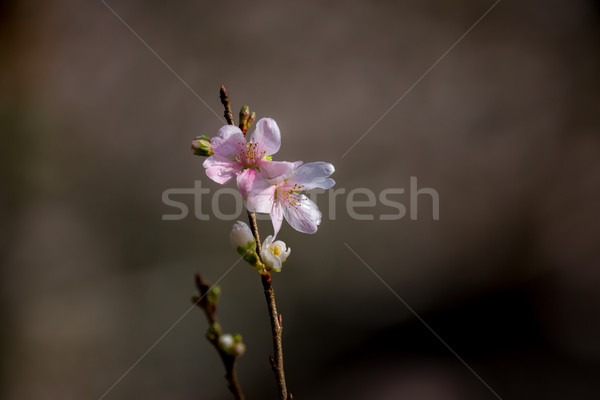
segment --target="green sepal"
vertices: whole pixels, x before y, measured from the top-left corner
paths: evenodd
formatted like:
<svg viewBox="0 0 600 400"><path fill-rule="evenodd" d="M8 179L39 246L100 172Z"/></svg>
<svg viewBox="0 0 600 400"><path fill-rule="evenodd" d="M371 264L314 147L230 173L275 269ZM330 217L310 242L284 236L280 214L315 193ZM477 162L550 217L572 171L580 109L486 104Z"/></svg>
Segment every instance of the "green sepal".
<svg viewBox="0 0 600 400"><path fill-rule="evenodd" d="M206 334L207 339L212 341L217 340L217 339L221 334L221 328L219 324L215 323L210 326L207 331Z"/></svg>
<svg viewBox="0 0 600 400"><path fill-rule="evenodd" d="M203 135L194 138L191 145L192 150L195 155L204 156L208 157L214 155L214 151L209 137L205 135Z"/></svg>

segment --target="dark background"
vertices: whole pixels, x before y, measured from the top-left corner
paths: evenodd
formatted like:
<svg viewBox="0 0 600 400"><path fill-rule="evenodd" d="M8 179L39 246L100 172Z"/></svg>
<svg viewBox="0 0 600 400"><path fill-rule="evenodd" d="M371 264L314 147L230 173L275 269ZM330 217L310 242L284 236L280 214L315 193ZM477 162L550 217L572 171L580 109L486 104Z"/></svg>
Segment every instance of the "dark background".
<svg viewBox="0 0 600 400"><path fill-rule="evenodd" d="M279 236L294 249L274 284L285 326L284 339L288 385L297 399L495 399L494 395L343 243L347 243L502 399L595 399L600 397L600 228L599 47L600 9L596 1L502 1L342 159L344 152L450 48L494 2L488 1L402 1L182 2L112 0L107 3L219 116L222 111L217 96L220 83L228 86L235 110L246 103L261 116L275 117L284 137L278 159L333 162L338 189L368 188L377 193L386 188L408 188L411 175L440 194L440 220L432 220L430 200L423 196L417 220L380 221L378 217L395 211L378 202L374 221L351 220L345 208L345 196L338 196L335 221L325 194L318 198L325 219L316 235L301 235L285 224ZM198 159L188 149L193 135L214 135L222 123L101 1L4 1L0 2L0 174L1 352L0 397L8 399L97 399L188 310L196 270L215 282L238 257L227 242L232 221L161 220L174 210L161 203L164 189L193 187L195 179L214 190ZM219 358L203 337L207 324L199 310L191 310L104 399L228 399ZM275 384L267 360L271 347L268 320L259 278L249 266L240 262L220 283L223 289L220 314L225 330L243 333L248 350L239 363L240 379L249 399L275 398ZM268 221L261 221L263 236L272 231ZM396 200L409 204L407 193ZM180 198L192 208L192 197Z"/></svg>

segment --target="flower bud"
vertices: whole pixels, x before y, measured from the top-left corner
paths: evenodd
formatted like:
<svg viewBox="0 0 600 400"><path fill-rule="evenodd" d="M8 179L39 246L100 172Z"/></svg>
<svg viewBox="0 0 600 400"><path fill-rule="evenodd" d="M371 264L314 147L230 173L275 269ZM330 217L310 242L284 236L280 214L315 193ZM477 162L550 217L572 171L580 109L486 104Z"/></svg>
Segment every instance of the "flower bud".
<svg viewBox="0 0 600 400"><path fill-rule="evenodd" d="M232 348L234 344L234 339L232 335L230 334L224 334L220 336L218 340L219 347L226 352L229 352Z"/></svg>
<svg viewBox="0 0 600 400"><path fill-rule="evenodd" d="M261 255L265 266L267 271L272 271L280 272L283 263L291 253L291 248L287 248L286 244L282 241L278 240L273 242L273 236L269 235L265 240L262 246L262 250Z"/></svg>
<svg viewBox="0 0 600 400"><path fill-rule="evenodd" d="M242 336L239 334L237 334L233 336L233 346L231 347L230 354L231 354L237 357L242 355L245 351L246 347L242 341Z"/></svg>
<svg viewBox="0 0 600 400"><path fill-rule="evenodd" d="M247 123L250 115L249 108L247 105L243 105L241 109L239 115L239 126L242 131L245 135L248 129L248 125Z"/></svg>
<svg viewBox="0 0 600 400"><path fill-rule="evenodd" d="M234 357L238 357L245 353L246 347L242 341L242 336L238 334L234 335L228 334L223 334L218 337L217 343L219 348L224 352L229 355Z"/></svg>
<svg viewBox="0 0 600 400"><path fill-rule="evenodd" d="M255 269L260 271L264 268L256 251L256 242L252 233L252 232L246 223L238 221L233 226L230 236L230 240L232 245L243 258L247 262Z"/></svg>
<svg viewBox="0 0 600 400"><path fill-rule="evenodd" d="M214 155L214 151L210 141L209 137L205 135L196 137L192 142L191 147L195 155L204 156L210 156Z"/></svg>
<svg viewBox="0 0 600 400"><path fill-rule="evenodd" d="M214 341L221 333L221 328L219 324L217 323L213 323L209 328L206 333L206 338L212 341Z"/></svg>
<svg viewBox="0 0 600 400"><path fill-rule="evenodd" d="M238 220L233 226L232 230L230 234L230 239L232 247L236 249L241 255L245 255L247 251L255 248L256 244L254 237L251 230L247 224Z"/></svg>
<svg viewBox="0 0 600 400"><path fill-rule="evenodd" d="M247 124L246 124L248 129L252 126L255 121L256 117L256 113L254 112L252 112L248 118L247 120Z"/></svg>
<svg viewBox="0 0 600 400"><path fill-rule="evenodd" d="M216 306L218 302L219 297L221 293L221 289L220 286L215 285L207 292L206 297L206 302L212 306Z"/></svg>
<svg viewBox="0 0 600 400"><path fill-rule="evenodd" d="M231 349L231 354L237 357L238 357L244 354L246 350L246 346L242 343L237 343L233 345Z"/></svg>

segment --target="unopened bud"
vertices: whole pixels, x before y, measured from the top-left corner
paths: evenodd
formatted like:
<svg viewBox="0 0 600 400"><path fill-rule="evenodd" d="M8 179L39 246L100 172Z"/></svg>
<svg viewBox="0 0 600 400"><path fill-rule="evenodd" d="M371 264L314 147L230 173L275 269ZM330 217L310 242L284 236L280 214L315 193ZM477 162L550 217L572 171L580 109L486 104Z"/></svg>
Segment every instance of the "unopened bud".
<svg viewBox="0 0 600 400"><path fill-rule="evenodd" d="M239 115L239 127L242 131L244 135L245 135L248 129L248 120L250 116L249 106L245 105L241 108Z"/></svg>
<svg viewBox="0 0 600 400"><path fill-rule="evenodd" d="M246 124L248 129L252 126L255 121L256 117L256 113L254 112L252 112L248 118Z"/></svg>
<svg viewBox="0 0 600 400"><path fill-rule="evenodd" d="M218 342L220 348L226 352L230 351L234 344L234 339L232 335L228 334L224 334L219 337Z"/></svg>
<svg viewBox="0 0 600 400"><path fill-rule="evenodd" d="M254 237L251 230L247 224L241 221L237 221L233 226L230 235L230 240L232 247L236 249L242 256L247 252L245 251L255 248L256 245Z"/></svg>
<svg viewBox="0 0 600 400"><path fill-rule="evenodd" d="M213 323L209 328L206 333L206 336L209 340L214 341L221 333L221 328L219 324L217 323Z"/></svg>
<svg viewBox="0 0 600 400"><path fill-rule="evenodd" d="M206 295L206 299L208 304L215 306L216 306L219 297L221 293L221 289L220 286L215 285L210 289Z"/></svg>
<svg viewBox="0 0 600 400"><path fill-rule="evenodd" d="M196 137L192 142L191 147L195 155L204 156L210 156L214 155L214 151L210 141L209 137L205 135Z"/></svg>
<svg viewBox="0 0 600 400"><path fill-rule="evenodd" d="M242 343L236 343L238 344L234 344L231 349L231 354L237 357L238 357L244 354L246 350L246 346Z"/></svg>
<svg viewBox="0 0 600 400"><path fill-rule="evenodd" d="M260 271L264 268L256 251L256 242L251 230L247 224L238 220L233 226L230 236L231 245L236 249L239 254L243 256L244 260L250 264L255 269Z"/></svg>
<svg viewBox="0 0 600 400"><path fill-rule="evenodd" d="M246 349L246 347L242 340L242 336L239 334L237 334L233 336L233 346L231 347L230 354L231 354L237 357L243 355Z"/></svg>

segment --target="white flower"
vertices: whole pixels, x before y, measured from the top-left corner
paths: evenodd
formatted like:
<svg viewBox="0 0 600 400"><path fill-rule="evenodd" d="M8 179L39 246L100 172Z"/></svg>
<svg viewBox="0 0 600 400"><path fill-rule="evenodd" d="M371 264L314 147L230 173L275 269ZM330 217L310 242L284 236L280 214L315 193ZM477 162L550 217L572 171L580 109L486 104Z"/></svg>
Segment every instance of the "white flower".
<svg viewBox="0 0 600 400"><path fill-rule="evenodd" d="M247 224L238 220L233 226L232 230L230 234L230 239L232 247L242 254L242 255L246 253L246 250L252 250L255 246L255 240L251 230ZM240 248L242 248L243 252L240 252Z"/></svg>
<svg viewBox="0 0 600 400"><path fill-rule="evenodd" d="M265 240L262 246L261 256L264 264L268 270L273 270L278 272L281 270L282 264L287 258L291 252L291 248L287 248L286 244L282 240L273 241L273 236L269 235Z"/></svg>

